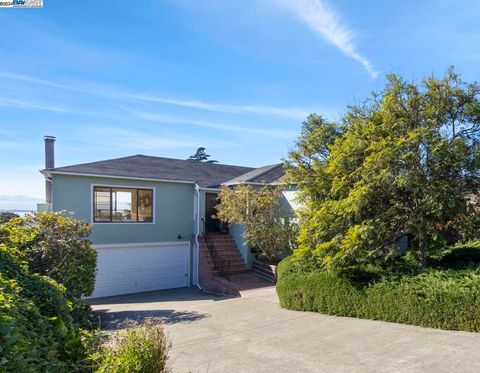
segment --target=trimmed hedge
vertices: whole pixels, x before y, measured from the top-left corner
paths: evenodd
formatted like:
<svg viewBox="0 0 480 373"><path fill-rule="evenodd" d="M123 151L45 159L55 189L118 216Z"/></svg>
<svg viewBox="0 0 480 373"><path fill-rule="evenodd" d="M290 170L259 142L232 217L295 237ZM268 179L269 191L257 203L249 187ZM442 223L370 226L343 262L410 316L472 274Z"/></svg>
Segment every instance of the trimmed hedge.
<svg viewBox="0 0 480 373"><path fill-rule="evenodd" d="M480 270L477 265L457 270L438 268L431 268L416 274L386 275L368 283L361 284L342 274L323 272L304 272L287 257L278 267L277 291L281 306L293 310L322 312L326 314L371 319L444 329L480 332Z"/></svg>

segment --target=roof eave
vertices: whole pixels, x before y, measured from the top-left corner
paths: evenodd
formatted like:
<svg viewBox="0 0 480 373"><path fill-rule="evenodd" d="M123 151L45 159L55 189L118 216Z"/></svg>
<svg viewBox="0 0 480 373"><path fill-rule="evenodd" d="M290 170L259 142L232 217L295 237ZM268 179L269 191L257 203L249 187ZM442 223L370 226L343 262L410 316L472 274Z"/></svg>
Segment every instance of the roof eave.
<svg viewBox="0 0 480 373"><path fill-rule="evenodd" d="M140 180L144 181L165 182L173 183L190 184L196 184L196 181L186 180L177 180L154 178L150 178L134 177L113 175L95 174L86 173L68 172L57 171L45 170L40 170L40 172L48 177L52 177L52 175L64 175L71 176L92 177L116 179Z"/></svg>

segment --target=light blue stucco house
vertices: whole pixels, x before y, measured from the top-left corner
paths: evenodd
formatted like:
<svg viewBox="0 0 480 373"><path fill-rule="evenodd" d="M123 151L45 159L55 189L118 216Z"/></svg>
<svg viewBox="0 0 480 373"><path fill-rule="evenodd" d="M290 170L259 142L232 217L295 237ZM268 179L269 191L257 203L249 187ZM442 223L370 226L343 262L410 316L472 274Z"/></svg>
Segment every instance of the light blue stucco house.
<svg viewBox="0 0 480 373"><path fill-rule="evenodd" d="M91 240L98 253L96 288L91 297L99 297L155 290L201 285L199 279L200 237L205 229L213 234L221 229L221 225L213 217L217 194L223 186L244 183L256 185L278 182L284 175L282 164L254 168L139 155L63 167L54 167L54 137L45 136L46 168L41 171L46 180L46 204L39 204L39 211L71 211L76 218L93 224ZM237 270L251 268L253 255L243 243L240 227L231 226L228 235L235 242L238 253L224 251L235 261L234 254L238 256ZM227 243L224 247L229 250L236 249Z"/></svg>

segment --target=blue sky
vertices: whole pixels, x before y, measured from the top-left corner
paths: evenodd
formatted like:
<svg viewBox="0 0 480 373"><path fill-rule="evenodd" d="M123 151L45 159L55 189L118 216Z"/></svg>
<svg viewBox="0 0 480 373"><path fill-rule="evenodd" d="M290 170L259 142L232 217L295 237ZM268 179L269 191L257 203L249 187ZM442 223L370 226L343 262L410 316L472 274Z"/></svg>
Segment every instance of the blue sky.
<svg viewBox="0 0 480 373"><path fill-rule="evenodd" d="M0 165L3 171L0 186L0 208L27 207L43 196L43 178L37 171L43 167L43 135L56 135L56 162L58 166L138 154L185 158L201 145L220 163L259 166L278 162L292 148L306 114L315 112L337 120L347 105L362 102L371 92L383 88L385 74L395 72L409 79L419 79L427 74L441 74L452 64L466 81L480 80L480 2L459 0L406 1L288 0L216 0L72 1L44 0L44 9L0 9Z"/></svg>

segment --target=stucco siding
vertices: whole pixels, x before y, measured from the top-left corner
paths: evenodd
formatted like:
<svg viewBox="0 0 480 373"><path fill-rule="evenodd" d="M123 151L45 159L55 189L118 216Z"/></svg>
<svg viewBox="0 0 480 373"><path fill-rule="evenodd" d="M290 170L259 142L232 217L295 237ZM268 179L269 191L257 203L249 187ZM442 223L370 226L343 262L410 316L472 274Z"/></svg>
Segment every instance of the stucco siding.
<svg viewBox="0 0 480 373"><path fill-rule="evenodd" d="M62 175L53 175L53 211L67 210L72 212L75 218L92 223L92 185L102 185L149 188L154 188L154 223L94 223L91 238L92 242L96 244L175 241L180 234L183 240L190 240L193 234L193 206L194 184L189 184L122 179L117 179Z"/></svg>
<svg viewBox="0 0 480 373"><path fill-rule="evenodd" d="M231 224L229 227L229 232L233 237L242 256L248 268L251 268L253 262L254 256L251 252L249 247L245 242L243 235L244 230L245 230L244 226L237 224Z"/></svg>

